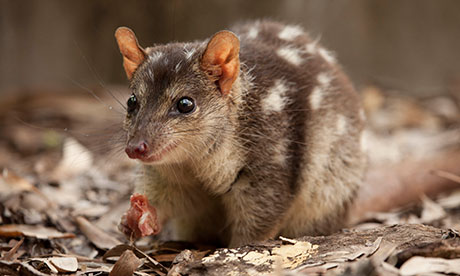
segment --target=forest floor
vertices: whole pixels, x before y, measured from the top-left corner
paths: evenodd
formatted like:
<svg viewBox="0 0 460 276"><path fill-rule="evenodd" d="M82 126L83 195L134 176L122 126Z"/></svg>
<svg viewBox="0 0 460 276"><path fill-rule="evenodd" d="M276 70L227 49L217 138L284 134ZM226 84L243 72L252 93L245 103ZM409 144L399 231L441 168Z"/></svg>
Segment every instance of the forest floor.
<svg viewBox="0 0 460 276"><path fill-rule="evenodd" d="M217 249L212 246L173 241L160 241L144 238L133 243L127 240L116 228L123 213L128 209L136 172L136 163L125 157L123 149L124 134L121 128L125 109L116 102L116 98L127 99L127 91L114 87L115 99L103 91L95 91L98 100L91 95L78 92L46 91L11 95L0 100L0 275L200 275L431 275L460 274L460 189L452 189L432 197L417 194L417 202L395 210L385 212L361 213L354 227L330 236L292 239L283 238L233 249ZM368 122L369 155L370 169L376 170L389 164L399 164L413 160L428 160L427 166L420 168L423 172L408 177L422 183L418 176L426 173L449 182L451 188L459 184L460 162L446 166L457 170L443 170L434 165L431 169L429 159L450 155L460 156L457 152L460 140L460 117L459 100L453 96L418 99L404 97L373 87L368 87L362 91Z"/></svg>

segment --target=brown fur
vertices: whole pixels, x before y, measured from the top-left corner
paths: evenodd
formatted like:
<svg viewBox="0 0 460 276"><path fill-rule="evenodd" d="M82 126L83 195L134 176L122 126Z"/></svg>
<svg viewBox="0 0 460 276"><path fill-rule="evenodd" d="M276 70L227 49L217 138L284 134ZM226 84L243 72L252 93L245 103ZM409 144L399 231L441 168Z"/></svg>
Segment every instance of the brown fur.
<svg viewBox="0 0 460 276"><path fill-rule="evenodd" d="M359 98L346 77L335 63L332 56L297 27L287 26L272 22L255 22L232 29L240 38L239 64L240 69L228 93L222 93L222 84L217 77L203 69L202 62L209 44L198 42L186 44L176 43L146 49L147 57L134 73L131 82L131 87L141 105L135 113L127 116L125 127L128 133L128 146L145 140L153 153L169 145L178 145L158 162L144 165L139 190L146 193L152 205L157 207L161 221L171 220L178 239L213 242L234 246L274 237L279 234L294 237L307 234L328 234L343 226L346 210L362 180L365 159L360 146L360 137L363 125ZM193 97L197 109L189 114L177 114L171 111L178 99L184 96Z"/></svg>

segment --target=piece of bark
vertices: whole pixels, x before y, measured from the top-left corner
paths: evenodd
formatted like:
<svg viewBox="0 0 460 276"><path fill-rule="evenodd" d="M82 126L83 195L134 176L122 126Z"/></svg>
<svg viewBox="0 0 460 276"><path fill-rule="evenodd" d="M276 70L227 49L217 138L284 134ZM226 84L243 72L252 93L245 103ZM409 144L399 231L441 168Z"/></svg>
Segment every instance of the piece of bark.
<svg viewBox="0 0 460 276"><path fill-rule="evenodd" d="M353 230L328 236L310 237L303 237L295 240L302 242L309 242L315 250L306 250L305 253L294 257L299 258L303 261L296 264L298 268L310 264L316 264L325 267L330 264L336 265L341 263L348 262L343 257L345 253L349 254L353 254L353 249L360 250L367 246L369 254L374 253L377 241L385 243L389 242L395 245L397 251L415 247L419 244L440 241L446 233L446 231L431 227L422 225L395 225L366 230ZM218 249L211 255L202 259L189 263L180 269L173 269L178 275L253 275L268 274L273 272L275 268L275 262L276 256L272 253L283 246L282 241L269 241L255 245L250 245L235 249ZM289 262L293 263L292 256ZM294 269L297 267L289 267L289 269ZM366 257L357 258L361 260ZM285 263L281 264L286 268ZM378 254L378 250L374 254Z"/></svg>

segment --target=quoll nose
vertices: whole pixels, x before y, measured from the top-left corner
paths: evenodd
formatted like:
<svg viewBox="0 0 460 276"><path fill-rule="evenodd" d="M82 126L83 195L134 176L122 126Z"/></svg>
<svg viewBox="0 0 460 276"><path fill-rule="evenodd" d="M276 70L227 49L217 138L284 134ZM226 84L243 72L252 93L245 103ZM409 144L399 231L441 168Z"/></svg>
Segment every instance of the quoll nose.
<svg viewBox="0 0 460 276"><path fill-rule="evenodd" d="M135 159L147 156L149 152L149 148L147 143L144 141L139 141L141 142L133 143L129 143L127 147L126 146L125 151L129 157L130 158Z"/></svg>

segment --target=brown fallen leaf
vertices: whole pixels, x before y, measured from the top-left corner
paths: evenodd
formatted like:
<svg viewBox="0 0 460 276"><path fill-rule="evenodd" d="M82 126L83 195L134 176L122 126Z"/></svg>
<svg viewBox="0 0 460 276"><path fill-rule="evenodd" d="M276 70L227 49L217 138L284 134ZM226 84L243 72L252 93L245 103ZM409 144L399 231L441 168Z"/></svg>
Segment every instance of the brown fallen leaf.
<svg viewBox="0 0 460 276"><path fill-rule="evenodd" d="M33 237L40 239L50 239L71 238L75 238L75 235L72 233L64 233L60 232L53 228L41 226L42 225L34 225L12 224L5 225L0 225L0 236L5 237L18 237L22 236Z"/></svg>
<svg viewBox="0 0 460 276"><path fill-rule="evenodd" d="M151 257L147 254L140 250L136 247L131 245L121 244L112 248L106 252L102 258L104 260L106 260L111 257L119 256L124 252L127 250L134 252L136 256L140 258L144 258L147 262L145 264L164 273L168 273L168 269L157 261L157 260Z"/></svg>
<svg viewBox="0 0 460 276"><path fill-rule="evenodd" d="M109 274L109 276L126 276L133 275L134 271L142 264L142 261L138 258L136 256L131 250L127 250L122 253L122 254L119 259L115 264Z"/></svg>
<svg viewBox="0 0 460 276"><path fill-rule="evenodd" d="M428 224L441 219L445 217L447 215L442 206L432 200L426 196L422 194L421 198L423 205L423 209L421 215L420 221L423 223L427 223Z"/></svg>
<svg viewBox="0 0 460 276"><path fill-rule="evenodd" d="M456 208L460 206L460 190L457 190L444 197L437 199L437 203L441 206L446 209L452 209Z"/></svg>
<svg viewBox="0 0 460 276"><path fill-rule="evenodd" d="M48 259L51 263L58 271L63 273L76 272L78 268L78 263L77 258L73 257L53 257Z"/></svg>
<svg viewBox="0 0 460 276"><path fill-rule="evenodd" d="M175 259L178 254L179 253L171 253L169 254L159 254L154 256L157 261L160 262L171 262Z"/></svg>
<svg viewBox="0 0 460 276"><path fill-rule="evenodd" d="M460 259L451 259L435 258L415 256L410 259L403 264L400 269L400 274L405 276L434 273L439 272L447 274L453 274L460 275Z"/></svg>
<svg viewBox="0 0 460 276"><path fill-rule="evenodd" d="M0 190L2 194L9 195L15 193L26 191L32 192L36 194L42 198L47 203L49 207L55 207L55 205L43 192L38 189L28 180L16 174L12 171L4 168L0 176Z"/></svg>
<svg viewBox="0 0 460 276"><path fill-rule="evenodd" d="M374 254L373 253L371 258L374 263L377 264L382 264L395 250L397 246L397 245L388 241L383 241L380 245L377 251Z"/></svg>
<svg viewBox="0 0 460 276"><path fill-rule="evenodd" d="M17 241L15 245L7 252L3 259L7 261L14 261L15 259L14 255L15 256L19 248L22 244L24 240L24 238L20 239L22 240Z"/></svg>
<svg viewBox="0 0 460 276"><path fill-rule="evenodd" d="M75 218L78 225L83 234L96 246L101 249L108 249L112 248L121 243L119 240L113 237L94 225L85 218L80 216Z"/></svg>
<svg viewBox="0 0 460 276"><path fill-rule="evenodd" d="M173 265L168 274L170 276L181 276L180 271L191 262L195 261L195 257L192 251L190 250L185 250L178 254L173 261Z"/></svg>

